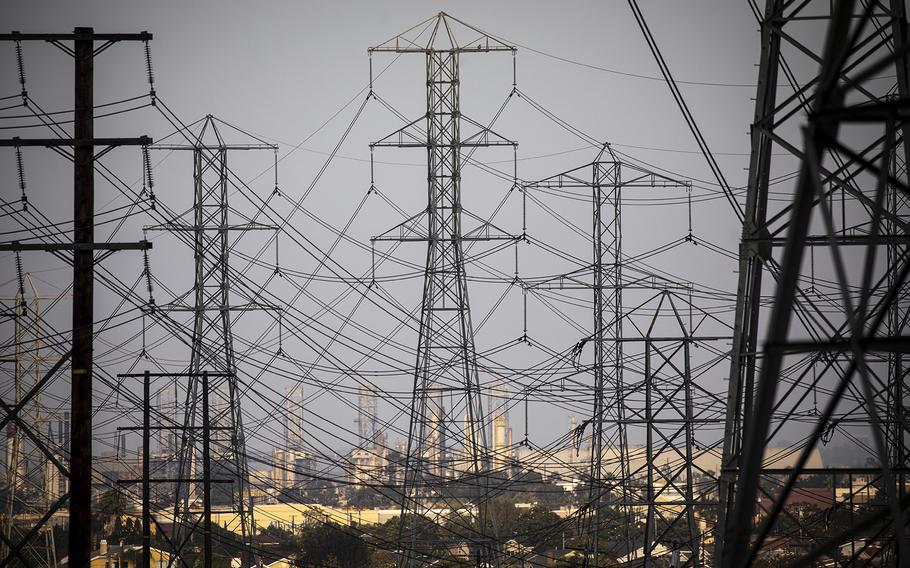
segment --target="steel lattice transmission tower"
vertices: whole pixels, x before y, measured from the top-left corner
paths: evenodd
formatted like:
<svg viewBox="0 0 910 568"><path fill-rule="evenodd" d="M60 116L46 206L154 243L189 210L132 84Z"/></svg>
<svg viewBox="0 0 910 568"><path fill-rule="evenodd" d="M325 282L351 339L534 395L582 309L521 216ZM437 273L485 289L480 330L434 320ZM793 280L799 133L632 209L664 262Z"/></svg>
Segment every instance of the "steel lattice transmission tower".
<svg viewBox="0 0 910 568"><path fill-rule="evenodd" d="M60 424L60 420L42 406L41 391L29 393L30 387L41 384L43 367L55 357L42 355L47 327L42 318L41 301L57 302L62 296L40 296L31 274L22 273L21 260L17 254L18 293L14 296L0 298L0 319L12 318L14 327L12 358L0 358L1 363L13 362L12 405L22 408L21 412L36 429L27 437L23 426L14 421L4 428L3 447L5 467L0 485L3 489L4 497L0 514L0 563L10 562L13 567L25 559L37 566L56 566L53 526L34 525L33 519L48 510L59 497L61 476L65 475L60 458L52 459L53 451L59 456L63 453L59 447L51 449L59 440L55 439L53 427ZM30 540L22 537L31 530L38 528ZM19 549L15 555L9 554L11 545ZM36 492L34 477L40 478ZM32 293L26 292L26 282ZM37 477L34 470L40 471Z"/></svg>
<svg viewBox="0 0 910 568"><path fill-rule="evenodd" d="M178 478L186 480L198 479L204 464L200 464L203 416L200 401L205 396L212 400L210 441L212 452L210 467L213 477L232 480L231 484L223 483L208 496L214 513L234 513L236 520L231 524L240 535L243 566L253 566L251 546L255 526L250 488L232 330L232 312L275 309L248 298L237 300L243 291L234 289L232 283L237 277L230 266L230 251L245 231L276 229L247 219L237 224L234 219L243 215L229 205L228 195L238 182L227 163L230 152L246 150L275 150L276 146L265 144L228 144L218 129L218 119L209 115L204 119L194 141L187 145L155 145L150 148L157 150L184 150L192 152L194 195L191 223L169 222L146 229L169 231L190 242L194 252L194 283L192 291L157 310L192 312L191 354L181 436L177 459ZM200 484L190 482L179 484L175 495L176 541L178 548L185 546L198 521L201 495ZM207 392L200 392L202 371L212 372Z"/></svg>
<svg viewBox="0 0 910 568"><path fill-rule="evenodd" d="M646 505L650 519L655 499L640 494L634 477L642 472L632 470L628 437L629 424L642 424L633 419L651 411L632 403L629 395L644 390L638 382L628 386L624 377L623 345L642 329L654 329L653 325L633 325L634 333L624 334L622 324L638 314L623 308L623 290L653 293L681 287L624 265L622 249L622 197L624 189L688 187L688 182L677 180L620 161L606 144L593 162L528 184L528 188L558 189L565 191L580 191L589 195L592 203L592 263L582 269L533 284L529 289L591 290L593 294L593 332L575 345L574 357L579 358L586 343L593 345L593 361L591 366L593 401L591 418L584 422L577 435L579 445L587 424L591 425L590 446L591 450L586 502L582 510L587 558L593 566L599 566L602 554L616 553L601 542L608 523L605 509L610 508L618 512L623 522L624 544L627 551L642 547L646 560L657 541L648 537L658 531L647 532L645 543L635 542L631 534L636 509ZM679 437L681 447L678 451L691 453L692 439ZM685 509L691 516L692 493L688 491ZM691 480L691 476L677 475L667 481L668 486L678 482L681 477ZM654 428L656 421L648 418L645 427ZM690 429L695 421L680 420ZM655 456L667 448L661 448L650 455ZM624 277L624 270L629 270L631 277ZM690 378L680 376L684 384Z"/></svg>
<svg viewBox="0 0 910 568"><path fill-rule="evenodd" d="M374 148L384 146L426 148L428 172L427 209L372 240L427 241L427 253L402 503L399 566L419 563L415 522L429 509L433 499L460 498L446 493L442 481L458 476L475 477L465 483L473 494L455 514L462 517L457 524L470 527L471 535L459 535L475 543L476 562L496 563L495 527L487 512L483 470L488 462L486 433L467 287L463 246L464 242L515 238L462 208L461 180L462 148L517 145L460 113L460 56L466 53L515 52L515 48L504 44L483 32L442 12L373 49L368 52L419 53L426 57L426 114L370 146ZM455 437L464 441L461 453L450 447ZM464 221L480 223L476 228L465 231ZM452 400L452 408L444 408L444 396ZM465 136L463 127L474 131ZM412 526L404 528L407 516Z"/></svg>
<svg viewBox="0 0 910 568"><path fill-rule="evenodd" d="M870 3L809 1L796 4L770 0L761 15L761 56L740 264L716 542L717 566L749 566L766 552L769 537L786 534L788 523L807 542L804 564L849 566L869 564L908 566L910 559L907 537L908 373L906 358L910 309L907 274L910 269L910 190L907 183L907 110L910 106L907 17L903 0ZM795 515L791 504L809 476L824 480L832 497L822 513ZM811 455L826 444L848 444L854 462L840 460L815 469L806 467ZM800 172L793 198L780 207L771 197L775 177L793 169L796 162ZM782 439L799 440L790 450L797 456L794 467L779 471L766 451ZM761 308L769 274L778 283L770 315Z"/></svg>

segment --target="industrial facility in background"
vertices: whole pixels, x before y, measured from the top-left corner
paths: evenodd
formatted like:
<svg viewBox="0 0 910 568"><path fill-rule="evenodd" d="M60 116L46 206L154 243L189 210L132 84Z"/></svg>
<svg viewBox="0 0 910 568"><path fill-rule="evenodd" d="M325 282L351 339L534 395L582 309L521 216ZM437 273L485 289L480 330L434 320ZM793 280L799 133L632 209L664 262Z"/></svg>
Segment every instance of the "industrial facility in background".
<svg viewBox="0 0 910 568"><path fill-rule="evenodd" d="M518 44L443 11L369 49L369 83L320 127L291 150L210 113L190 123L176 114L155 87L149 32L2 33L15 59L19 93L0 93L0 147L10 160L18 198L0 202L10 295L0 297L0 437L0 567L82 568L360 566L371 568L578 566L737 568L780 566L910 566L910 438L908 434L910 315L910 32L906 1L745 1L759 28L759 62L751 124L749 163L743 188L729 182L689 105L702 88L746 88L751 84L677 81L637 0L627 4L661 76L620 72L667 88L699 151L646 147L703 159L710 179L692 179L625 153L629 148L567 121L518 84ZM25 47L47 44L73 59L73 101L63 109L45 109L27 88ZM147 93L115 101L95 95L96 58L121 42L141 48ZM584 146L520 159L517 143L500 133L501 119L518 107ZM310 151L324 160L306 189L279 184L278 165L345 111L354 114L331 152ZM45 167L43 155L73 163L73 217L57 218L26 183L26 171ZM367 187L323 200L340 216L324 215L310 195L338 157L360 163L349 174ZM421 76L399 83L421 103L411 118L380 90L380 76L409 56L420 61ZM693 208L711 202L742 230L738 243L712 243L693 228ZM339 151L353 131L367 108L379 110L394 129L349 155ZM733 263L737 287L727 289L689 267L685 249ZM95 136L100 118L166 128L163 138ZM466 114L461 95L488 97L493 86L507 89L501 107L481 121ZM649 249L628 234L641 212L657 206L674 208L643 229L664 241ZM558 157L560 164L534 180L519 176L519 160ZM417 150L421 163L378 160L387 148ZM614 75L607 67L521 47L557 61ZM39 294L39 275L59 281L57 296ZM411 166L385 188L385 166ZM488 75L473 75L475 60L492 60ZM642 116L634 126L650 136L651 117ZM491 147L507 154L506 159L481 157ZM115 252L131 260L112 266Z"/></svg>

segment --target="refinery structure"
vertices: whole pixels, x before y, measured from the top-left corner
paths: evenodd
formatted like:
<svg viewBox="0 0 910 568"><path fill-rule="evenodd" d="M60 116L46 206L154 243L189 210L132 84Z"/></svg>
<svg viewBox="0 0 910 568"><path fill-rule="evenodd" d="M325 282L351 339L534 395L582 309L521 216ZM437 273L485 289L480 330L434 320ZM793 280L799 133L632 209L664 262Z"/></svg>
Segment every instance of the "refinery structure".
<svg viewBox="0 0 910 568"><path fill-rule="evenodd" d="M910 334L910 148L910 26L904 1L742 2L754 32L737 37L756 59L741 80L695 80L704 67L669 51L699 37L666 33L665 14L633 1L591 9L628 20L617 41L637 40L636 69L618 70L598 51L580 58L551 52L509 30L443 10L410 27L373 21L360 61L368 71L352 97L334 100L348 70L342 54L300 61L310 89L289 117L282 92L252 84L294 80L264 56L226 54L252 45L221 46L174 84L183 44L158 59L159 30L93 28L0 30L6 61L0 90L0 254L4 268L0 297L0 566L57 568L545 566L630 567L910 566L910 428ZM242 78L219 100L199 100L180 86L225 68ZM315 38L347 37L328 8L308 22ZM599 75L603 93L565 80L561 66ZM223 112L252 92L262 112L253 118ZM732 120L727 100L733 91L749 105ZM283 140L285 127L302 143Z"/></svg>

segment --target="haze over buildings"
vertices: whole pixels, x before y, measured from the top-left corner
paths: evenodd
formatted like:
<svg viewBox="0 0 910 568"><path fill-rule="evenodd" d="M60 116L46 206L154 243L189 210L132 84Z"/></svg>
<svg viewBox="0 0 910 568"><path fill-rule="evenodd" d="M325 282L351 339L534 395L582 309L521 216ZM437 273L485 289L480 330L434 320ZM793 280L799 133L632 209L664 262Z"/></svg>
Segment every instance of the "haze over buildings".
<svg viewBox="0 0 910 568"><path fill-rule="evenodd" d="M910 551L904 530L909 392L907 367L910 195L907 115L910 87L906 2L804 2L466 2L458 4L277 2L255 7L209 2L51 4L38 1L6 6L0 40L0 349L0 565L57 567L170 558L187 565L260 566L634 566L897 565Z"/></svg>

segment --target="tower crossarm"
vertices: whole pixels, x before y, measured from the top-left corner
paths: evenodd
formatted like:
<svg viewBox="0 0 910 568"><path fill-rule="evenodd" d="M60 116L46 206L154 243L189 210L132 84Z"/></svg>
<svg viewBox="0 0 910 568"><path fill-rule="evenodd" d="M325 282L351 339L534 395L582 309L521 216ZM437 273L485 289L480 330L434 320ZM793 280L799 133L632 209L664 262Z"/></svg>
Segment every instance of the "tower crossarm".
<svg viewBox="0 0 910 568"><path fill-rule="evenodd" d="M382 43L367 50L370 55L374 52L417 53L441 52L458 53L483 53L500 51L515 52L517 47L508 44L444 12L440 12L434 16L425 20Z"/></svg>
<svg viewBox="0 0 910 568"><path fill-rule="evenodd" d="M525 188L540 188L544 189L565 188L588 188L594 185L591 176L591 170L598 168L615 168L621 175L614 181L615 185L624 188L638 187L655 188L668 188L672 187L691 188L691 181L672 178L640 167L629 163L617 161L602 161L598 160L539 180L526 183Z"/></svg>
<svg viewBox="0 0 910 568"><path fill-rule="evenodd" d="M426 114L370 144L370 148L385 147L408 148L427 148L441 145L439 140L428 141L425 128L425 122L429 118ZM518 147L518 143L508 139L490 128L464 115L459 113L458 118L476 128L477 131L464 137L460 140L452 140L449 144L464 148L474 148L500 146Z"/></svg>

